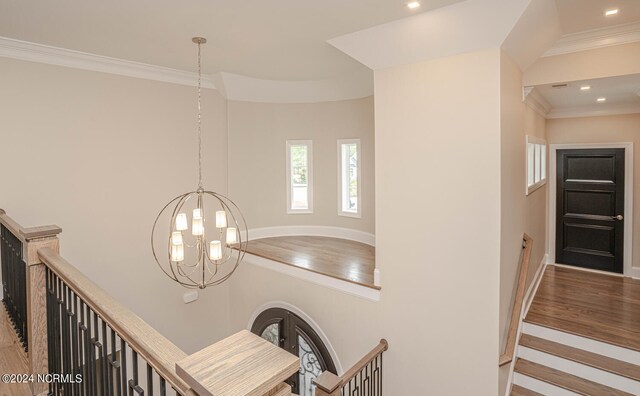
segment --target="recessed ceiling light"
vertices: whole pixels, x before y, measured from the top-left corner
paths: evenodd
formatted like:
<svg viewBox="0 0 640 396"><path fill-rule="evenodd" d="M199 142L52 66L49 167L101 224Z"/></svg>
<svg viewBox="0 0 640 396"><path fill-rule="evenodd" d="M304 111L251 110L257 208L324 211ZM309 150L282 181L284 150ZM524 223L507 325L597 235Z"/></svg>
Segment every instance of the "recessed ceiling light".
<svg viewBox="0 0 640 396"><path fill-rule="evenodd" d="M582 86L579 88L583 91L586 91L591 89L591 86L585 85L587 86Z"/></svg>
<svg viewBox="0 0 640 396"><path fill-rule="evenodd" d="M615 15L619 13L619 9L611 9L606 11L605 12L605 16L611 16Z"/></svg>
<svg viewBox="0 0 640 396"><path fill-rule="evenodd" d="M599 97L601 98L597 98L597 102L605 102L607 99L604 97Z"/></svg>
<svg viewBox="0 0 640 396"><path fill-rule="evenodd" d="M418 1L414 1L407 4L407 7L411 9L415 9L419 7L420 7L420 3Z"/></svg>

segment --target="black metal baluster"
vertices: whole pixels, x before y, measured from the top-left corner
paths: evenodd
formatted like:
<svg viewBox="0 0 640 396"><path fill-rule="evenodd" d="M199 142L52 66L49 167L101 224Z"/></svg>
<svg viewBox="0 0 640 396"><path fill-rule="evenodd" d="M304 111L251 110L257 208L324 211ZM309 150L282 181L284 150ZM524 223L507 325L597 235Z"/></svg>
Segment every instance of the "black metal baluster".
<svg viewBox="0 0 640 396"><path fill-rule="evenodd" d="M96 343L98 331L96 322L95 318L96 314L92 309L89 309L90 313L89 321L90 329L89 327L90 341L90 359L89 366L90 368L92 381L91 382L91 395L98 395L98 375L96 354Z"/></svg>
<svg viewBox="0 0 640 396"><path fill-rule="evenodd" d="M147 394L151 396L152 394L153 396L153 368L147 362Z"/></svg>
<svg viewBox="0 0 640 396"><path fill-rule="evenodd" d="M73 381L73 390L72 392L74 396L80 395L80 384L76 382L79 373L80 367L79 369L80 363L79 364L80 357L78 347L78 314L77 316L78 308L78 298L76 293L73 293L72 305L71 326L72 347L73 351L72 358L72 363L73 371L72 369Z"/></svg>
<svg viewBox="0 0 640 396"><path fill-rule="evenodd" d="M101 317L101 367L102 385L103 383L102 389L105 396L109 394L108 373L108 340L106 337L106 323Z"/></svg>
<svg viewBox="0 0 640 396"><path fill-rule="evenodd" d="M61 372L60 357L60 352L59 347L61 339L60 334L60 313L59 290L59 279L55 274L53 277L53 323L53 343L54 347L53 354L53 367L49 368L52 374ZM55 381L53 384L54 395L59 395L59 384Z"/></svg>
<svg viewBox="0 0 640 396"><path fill-rule="evenodd" d="M136 351L132 349L132 374L133 378L129 382L129 396L133 396L134 392L141 396L145 395L144 394L144 390L139 386L138 363L138 355Z"/></svg>
<svg viewBox="0 0 640 396"><path fill-rule="evenodd" d="M166 382L164 378L160 377L160 396L166 396Z"/></svg>
<svg viewBox="0 0 640 396"><path fill-rule="evenodd" d="M380 361L380 370L379 374L380 378L380 395L382 395L382 369L383 361L382 363L383 358L382 354L379 355Z"/></svg>
<svg viewBox="0 0 640 396"><path fill-rule="evenodd" d="M53 338L54 331L53 327L54 323L53 318L53 275L51 271L47 266L46 271L46 288L47 326L48 355L48 359L49 373L53 372L54 368L54 362L53 358L54 354L54 336ZM52 395L53 393L53 384L51 382L48 386L49 390L49 394Z"/></svg>
<svg viewBox="0 0 640 396"><path fill-rule="evenodd" d="M122 395L127 396L129 392L128 391L128 383L127 379L128 375L127 368L127 356L126 343L121 337L121 349L120 353L121 355L121 369L122 391Z"/></svg>
<svg viewBox="0 0 640 396"><path fill-rule="evenodd" d="M72 372L71 357L71 335L70 329L71 325L70 321L71 317L70 306L70 288L63 282L63 308L64 312L63 319L64 317L63 328L63 337L64 365L62 374L67 375ZM71 385L70 381L64 381L63 386L65 396L71 394Z"/></svg>
<svg viewBox="0 0 640 396"><path fill-rule="evenodd" d="M82 383L82 395L89 395L89 377L87 365L88 361L87 354L87 335L88 329L86 323L86 304L84 300L80 299L80 321L79 326L80 332L79 342L80 340L79 350L81 358L81 368L83 380Z"/></svg>
<svg viewBox="0 0 640 396"><path fill-rule="evenodd" d="M118 396L122 396L121 390L120 386L121 386L120 370L121 366L117 358L116 347L116 333L110 327L111 333L111 355L112 375L110 379L114 390L115 391L110 394Z"/></svg>

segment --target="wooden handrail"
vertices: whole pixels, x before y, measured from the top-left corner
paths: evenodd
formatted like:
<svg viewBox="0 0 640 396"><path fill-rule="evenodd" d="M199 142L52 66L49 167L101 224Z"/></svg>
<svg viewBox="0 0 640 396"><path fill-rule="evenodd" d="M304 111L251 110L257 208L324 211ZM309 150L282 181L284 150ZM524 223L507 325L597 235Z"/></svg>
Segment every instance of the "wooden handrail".
<svg viewBox="0 0 640 396"><path fill-rule="evenodd" d="M8 230L22 242L26 243L31 240L38 238L49 237L62 233L62 229L55 225L25 228L8 216L4 210L0 208L0 224L4 225Z"/></svg>
<svg viewBox="0 0 640 396"><path fill-rule="evenodd" d="M134 350L160 374L168 383L182 394L190 394L190 388L176 373L175 366L177 362L185 358L188 355L143 320L86 277L81 272L50 248L38 249L38 255L44 264L62 280L95 312Z"/></svg>
<svg viewBox="0 0 640 396"><path fill-rule="evenodd" d="M385 339L381 339L378 345L367 354L342 375L339 377L330 372L326 371L314 380L315 385L327 394L331 394L355 377L358 373L376 358L384 352L388 350L388 343Z"/></svg>
<svg viewBox="0 0 640 396"><path fill-rule="evenodd" d="M385 339L381 339L379 344L371 351L361 359L341 376L340 377L343 384L349 381L368 364L379 355L388 350L388 343Z"/></svg>
<svg viewBox="0 0 640 396"><path fill-rule="evenodd" d="M533 239L526 234L523 234L523 249L522 258L519 270L518 281L513 309L512 309L509 329L504 353L499 356L499 367L509 363L513 360L517 339L517 332L519 325L521 313L525 295L526 285L533 243Z"/></svg>

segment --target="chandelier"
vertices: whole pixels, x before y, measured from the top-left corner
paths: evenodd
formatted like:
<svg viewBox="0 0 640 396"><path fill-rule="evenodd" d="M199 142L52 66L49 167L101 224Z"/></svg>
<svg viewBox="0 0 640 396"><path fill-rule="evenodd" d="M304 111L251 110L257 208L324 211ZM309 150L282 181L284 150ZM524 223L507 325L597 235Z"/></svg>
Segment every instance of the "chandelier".
<svg viewBox="0 0 640 396"><path fill-rule="evenodd" d="M170 278L184 287L201 289L222 283L230 277L243 259L247 245L247 228L245 220L237 206L228 198L215 192L204 189L202 179L201 90L201 45L206 43L206 38L196 37L191 40L198 45L198 111L197 120L199 183L196 190L177 196L164 206L156 218L152 229L151 242L154 258L164 273Z"/></svg>

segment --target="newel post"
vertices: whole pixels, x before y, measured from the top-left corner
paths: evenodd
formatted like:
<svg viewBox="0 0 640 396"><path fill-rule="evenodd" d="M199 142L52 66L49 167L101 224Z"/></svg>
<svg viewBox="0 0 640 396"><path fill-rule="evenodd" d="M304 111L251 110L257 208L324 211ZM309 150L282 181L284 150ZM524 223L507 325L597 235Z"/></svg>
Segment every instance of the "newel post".
<svg viewBox="0 0 640 396"><path fill-rule="evenodd" d="M59 240L57 236L62 230L56 226L27 228L20 231L21 235L26 242L23 248L26 267L27 320L28 332L28 343L29 347L28 358L30 373L36 376L40 374L48 374L48 341L47 337L46 280L46 271L45 266L37 255L40 248L48 247L59 253ZM48 383L35 380L30 383L32 395L39 395L48 391Z"/></svg>
<svg viewBox="0 0 640 396"><path fill-rule="evenodd" d="M300 365L299 358L246 330L244 330L187 357L176 363L176 373L184 381L200 396L238 395L255 396L291 396L291 387L284 382L299 370Z"/></svg>
<svg viewBox="0 0 640 396"><path fill-rule="evenodd" d="M316 387L316 396L341 396L341 378L332 373L328 371L325 371L319 376L314 380Z"/></svg>

